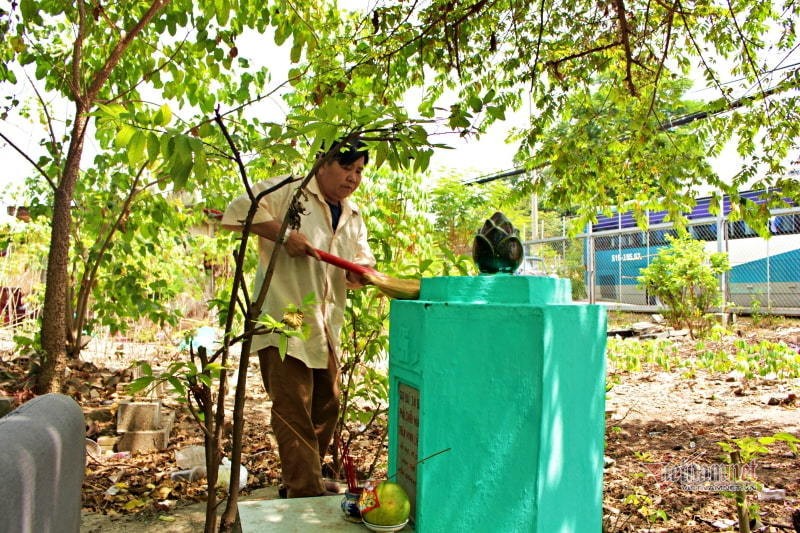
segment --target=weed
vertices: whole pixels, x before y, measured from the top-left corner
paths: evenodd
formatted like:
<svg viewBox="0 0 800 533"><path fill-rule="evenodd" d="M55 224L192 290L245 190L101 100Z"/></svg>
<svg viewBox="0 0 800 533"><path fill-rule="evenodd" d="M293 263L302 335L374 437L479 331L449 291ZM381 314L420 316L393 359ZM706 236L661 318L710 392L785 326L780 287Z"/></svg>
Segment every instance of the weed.
<svg viewBox="0 0 800 533"><path fill-rule="evenodd" d="M668 520L668 516L665 510L655 508L653 499L645 492L643 488L636 486L633 493L629 494L623 499L623 503L634 508L638 514L644 517L647 521L652 523L660 520L664 521Z"/></svg>
<svg viewBox="0 0 800 533"><path fill-rule="evenodd" d="M745 470L744 466L756 458L768 454L772 445L781 442L785 443L793 453L797 453L800 440L792 434L780 432L771 436L761 437L745 437L717 443L724 453L723 460L732 464L735 479L733 481L741 483L746 480L743 474ZM740 490L722 493L726 496L735 500L738 520L738 527L739 533L751 533L751 519L758 516L758 505L748 502L746 488Z"/></svg>
<svg viewBox="0 0 800 533"><path fill-rule="evenodd" d="M761 340L754 344L742 339L737 339L727 348L720 347L718 343L710 343L705 340L696 341L694 347L694 355L687 357L681 356L676 345L668 339L650 339L646 340L609 338L607 346L607 357L616 372L639 372L645 370L658 369L669 372L682 368L682 376L693 377L698 369L716 373L728 373L735 372L749 380L757 377L773 379L790 379L800 377L800 354L793 348L781 342ZM617 383L619 378L612 372L609 376L615 376L613 383Z"/></svg>

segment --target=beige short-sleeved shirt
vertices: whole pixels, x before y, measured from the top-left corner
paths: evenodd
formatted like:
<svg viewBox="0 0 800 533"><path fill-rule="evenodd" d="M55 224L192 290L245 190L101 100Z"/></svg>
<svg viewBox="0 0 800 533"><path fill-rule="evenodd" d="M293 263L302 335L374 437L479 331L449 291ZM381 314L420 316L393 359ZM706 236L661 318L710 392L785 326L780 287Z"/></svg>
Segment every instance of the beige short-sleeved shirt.
<svg viewBox="0 0 800 533"><path fill-rule="evenodd" d="M317 303L311 312L306 312L304 320L311 328L308 340L290 337L288 343L288 354L302 361L310 368L327 368L329 346L339 357L340 331L343 324L347 284L344 270L309 257L291 257L283 250L278 256L271 284L261 311L280 321L288 304L300 305L307 294L314 292ZM299 197L307 214L302 214L300 230L314 247L365 266L375 266L375 259L367 241L367 230L357 207L347 199L341 201L342 211L336 231L333 231L330 209L313 177L306 186L307 200ZM289 184L261 199L253 223L277 220L282 221L298 184ZM258 241L259 262L252 294L256 298L275 246L271 240L259 236ZM222 225L242 225L251 203L246 193L232 201L223 215ZM279 345L277 334L257 335L253 340L251 353L267 347ZM287 177L282 176L254 184L252 189L254 196Z"/></svg>

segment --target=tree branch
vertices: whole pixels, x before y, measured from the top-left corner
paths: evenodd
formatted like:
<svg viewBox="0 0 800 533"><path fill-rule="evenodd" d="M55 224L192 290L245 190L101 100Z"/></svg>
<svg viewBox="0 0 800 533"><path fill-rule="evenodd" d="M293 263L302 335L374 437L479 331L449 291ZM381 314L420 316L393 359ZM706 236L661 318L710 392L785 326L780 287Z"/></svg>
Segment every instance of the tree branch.
<svg viewBox="0 0 800 533"><path fill-rule="evenodd" d="M624 0L614 0L613 4L616 10L618 26L618 34L624 50L626 60L625 69L626 74L625 79L629 91L632 96L637 96L638 93L633 80L632 69L633 58L630 41L630 34L631 30L627 18L627 12L625 7Z"/></svg>
<svg viewBox="0 0 800 533"><path fill-rule="evenodd" d="M76 340L79 340L80 331L82 331L86 315L91 290L95 284L97 272L103 261L103 256L110 246L113 237L120 228L123 220L130 212L133 199L145 188L136 188L146 168L146 164L141 166L135 177L116 219L110 226L106 235L96 252L93 263L90 254L79 284L77 305L73 321L73 329Z"/></svg>
<svg viewBox="0 0 800 533"><path fill-rule="evenodd" d="M648 111L649 116L654 110L658 91L658 83L664 68L665 62L668 56L671 41L671 37L675 13L673 8L669 12L664 47L662 55L659 62L653 84L653 92Z"/></svg>
<svg viewBox="0 0 800 533"><path fill-rule="evenodd" d="M615 41L606 45L602 45L565 56L557 60L552 60L545 62L546 66L557 68L560 64L602 51L610 49L620 45L622 41Z"/></svg>
<svg viewBox="0 0 800 533"><path fill-rule="evenodd" d="M77 4L79 16L78 28L73 47L71 70L71 76L68 80L68 84L75 100L80 105L84 103L84 98L80 69L83 53L83 45L86 17L85 8L85 4L83 0L78 0Z"/></svg>
<svg viewBox="0 0 800 533"><path fill-rule="evenodd" d="M46 104L43 97L38 89L26 72L25 74L26 78L34 91L44 113L48 131L52 145L52 149L50 151L57 166L61 167L61 152L55 148L58 146L52 123L53 122Z"/></svg>
<svg viewBox="0 0 800 533"><path fill-rule="evenodd" d="M56 185L42 168L11 140L7 136L0 132L0 137L11 147L16 151L30 163L44 178L48 183L53 191L57 189Z"/></svg>
<svg viewBox="0 0 800 533"><path fill-rule="evenodd" d="M171 0L154 0L141 19L125 32L124 36L118 41L104 64L98 72L96 72L93 80L87 92L86 97L90 103L94 100L125 52L134 40L144 28L155 16L162 8L168 4Z"/></svg>
<svg viewBox="0 0 800 533"><path fill-rule="evenodd" d="M685 29L689 38L703 65L706 74L708 74L723 98L730 103L730 102L726 93L723 89L720 82L716 77L714 72L707 62L704 56L701 48L697 42L691 30L691 25L686 13L682 7L681 0L675 0L675 5L676 5Z"/></svg>
<svg viewBox="0 0 800 533"><path fill-rule="evenodd" d="M747 45L747 41L736 18L736 14L731 4L730 0L726 0L730 15L733 23L741 42L745 57L753 73L753 75L759 88L759 92L763 95L765 92L764 88L761 82L761 77L758 69ZM773 126L769 112L765 109L764 115L767 122L770 127Z"/></svg>
<svg viewBox="0 0 800 533"><path fill-rule="evenodd" d="M107 100L108 102L112 102L121 99L147 80L155 73L163 69L173 61L175 57L185 44L188 37L188 33L178 45L171 55L166 58L161 64L148 72L144 73L139 81L127 90Z"/></svg>

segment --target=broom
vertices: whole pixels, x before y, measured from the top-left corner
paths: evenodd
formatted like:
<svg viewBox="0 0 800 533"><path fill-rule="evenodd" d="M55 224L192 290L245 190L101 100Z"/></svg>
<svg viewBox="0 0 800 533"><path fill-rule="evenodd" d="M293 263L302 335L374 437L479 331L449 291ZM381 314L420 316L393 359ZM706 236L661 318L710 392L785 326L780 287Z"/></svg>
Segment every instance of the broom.
<svg viewBox="0 0 800 533"><path fill-rule="evenodd" d="M420 288L420 281L415 279L403 279L395 278L379 272L371 268L356 264L334 255L315 248L315 250L321 260L333 265L363 276L368 282L375 286L384 294L392 298L399 299L413 300L419 298Z"/></svg>

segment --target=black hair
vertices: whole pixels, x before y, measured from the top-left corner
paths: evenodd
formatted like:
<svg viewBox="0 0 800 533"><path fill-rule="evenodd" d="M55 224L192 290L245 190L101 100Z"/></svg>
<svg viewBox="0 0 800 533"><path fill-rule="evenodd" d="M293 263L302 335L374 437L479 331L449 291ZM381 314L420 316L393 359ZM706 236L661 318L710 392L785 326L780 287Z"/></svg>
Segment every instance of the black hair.
<svg viewBox="0 0 800 533"><path fill-rule="evenodd" d="M357 138L349 141L341 146L338 153L332 157L332 160L336 161L341 165L348 165L352 164L363 156L365 165L369 162L369 153L364 142ZM341 143L345 139L339 138L334 143L334 147Z"/></svg>

